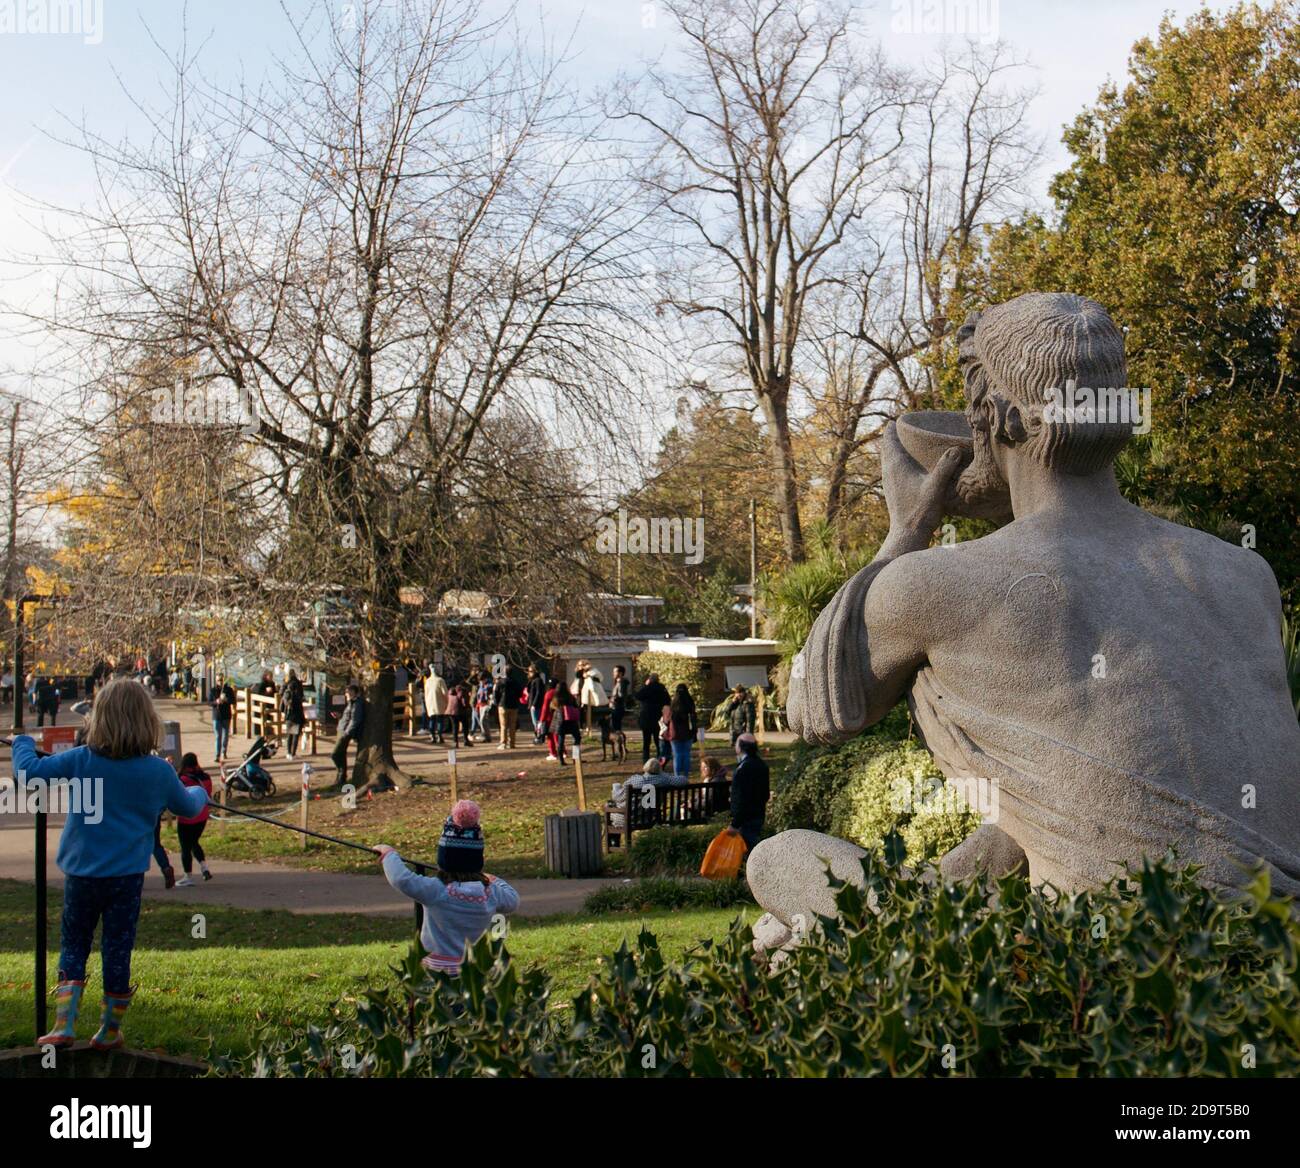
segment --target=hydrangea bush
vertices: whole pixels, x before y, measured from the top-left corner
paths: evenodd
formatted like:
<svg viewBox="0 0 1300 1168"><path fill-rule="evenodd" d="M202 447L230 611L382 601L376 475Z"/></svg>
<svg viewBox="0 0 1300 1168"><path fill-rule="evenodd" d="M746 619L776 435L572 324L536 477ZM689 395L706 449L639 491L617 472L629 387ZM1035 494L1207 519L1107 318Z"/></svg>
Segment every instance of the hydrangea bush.
<svg viewBox="0 0 1300 1168"><path fill-rule="evenodd" d="M873 850L879 850L886 835L896 831L901 835L909 855L921 860L939 856L958 844L979 826L980 818L945 780L928 751L912 742L880 746L854 768L832 802L830 833Z"/></svg>

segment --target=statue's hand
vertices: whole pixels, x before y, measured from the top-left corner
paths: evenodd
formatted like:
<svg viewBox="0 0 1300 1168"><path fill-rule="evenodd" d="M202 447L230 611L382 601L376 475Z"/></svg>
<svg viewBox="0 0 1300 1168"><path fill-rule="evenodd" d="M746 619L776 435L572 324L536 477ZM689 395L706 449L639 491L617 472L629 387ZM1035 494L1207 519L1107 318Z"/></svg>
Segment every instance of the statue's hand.
<svg viewBox="0 0 1300 1168"><path fill-rule="evenodd" d="M961 453L955 447L946 450L932 470L927 472L906 450L897 437L895 425L891 422L882 436L880 452L885 499L890 518L890 532L881 553L895 555L926 548L943 515L945 500L962 463Z"/></svg>

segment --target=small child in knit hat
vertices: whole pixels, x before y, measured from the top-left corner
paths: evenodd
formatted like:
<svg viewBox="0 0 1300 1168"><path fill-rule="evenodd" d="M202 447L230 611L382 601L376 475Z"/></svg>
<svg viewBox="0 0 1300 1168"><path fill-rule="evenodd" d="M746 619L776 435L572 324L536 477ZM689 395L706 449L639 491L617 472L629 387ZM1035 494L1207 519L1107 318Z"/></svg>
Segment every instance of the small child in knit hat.
<svg viewBox="0 0 1300 1168"><path fill-rule="evenodd" d="M507 882L484 872L484 840L480 825L480 805L470 800L457 801L444 825L437 852L438 872L436 877L419 876L408 868L394 848L380 844L373 849L381 856L385 877L396 890L424 905L421 939L427 953L422 963L428 970L459 974L466 945L472 945L488 930L497 914L509 914L518 907L519 895Z"/></svg>

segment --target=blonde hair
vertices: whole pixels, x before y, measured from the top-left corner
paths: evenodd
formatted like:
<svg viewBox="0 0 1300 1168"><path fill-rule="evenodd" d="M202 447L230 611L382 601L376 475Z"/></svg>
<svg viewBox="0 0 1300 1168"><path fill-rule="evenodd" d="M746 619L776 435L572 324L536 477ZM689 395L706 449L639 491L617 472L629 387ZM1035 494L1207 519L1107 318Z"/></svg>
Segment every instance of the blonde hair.
<svg viewBox="0 0 1300 1168"><path fill-rule="evenodd" d="M108 682L95 696L86 727L85 744L96 753L111 759L127 759L151 754L159 744L163 730L162 722L145 687L133 679L121 678Z"/></svg>

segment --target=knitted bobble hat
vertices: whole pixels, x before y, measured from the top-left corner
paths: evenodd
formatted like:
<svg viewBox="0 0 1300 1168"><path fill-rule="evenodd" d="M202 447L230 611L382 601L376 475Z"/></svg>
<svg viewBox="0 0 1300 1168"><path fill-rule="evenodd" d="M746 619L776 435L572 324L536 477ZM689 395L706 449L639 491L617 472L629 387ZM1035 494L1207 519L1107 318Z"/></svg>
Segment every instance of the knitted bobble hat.
<svg viewBox="0 0 1300 1168"><path fill-rule="evenodd" d="M440 868L449 873L461 873L470 874L482 871L484 863L484 840L480 825L480 806L471 800L461 800L456 803L444 824L437 851L437 861Z"/></svg>

